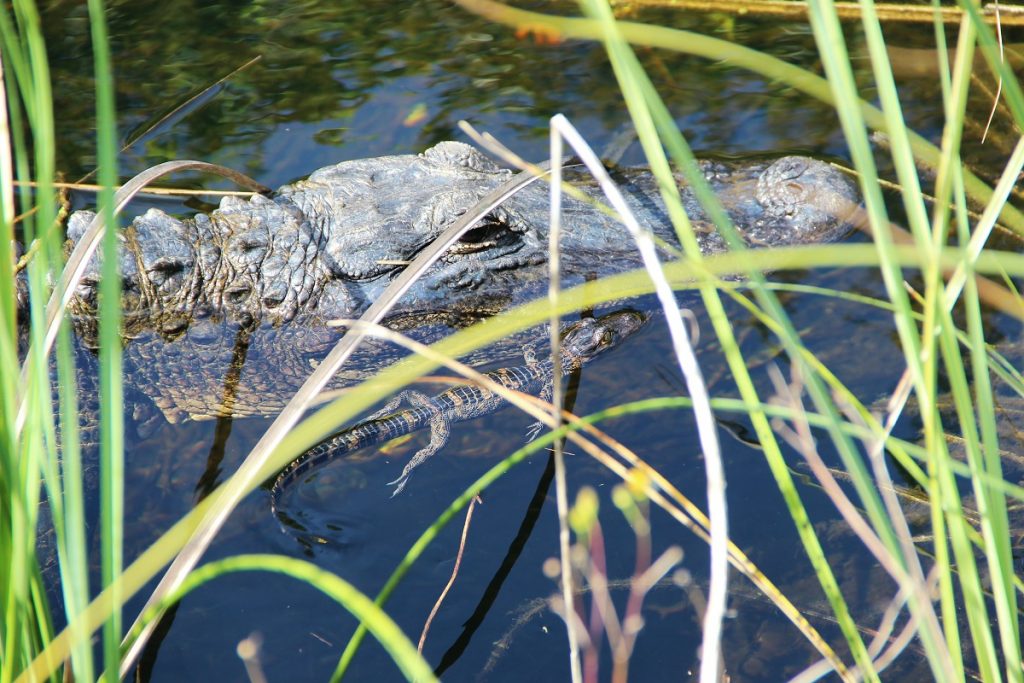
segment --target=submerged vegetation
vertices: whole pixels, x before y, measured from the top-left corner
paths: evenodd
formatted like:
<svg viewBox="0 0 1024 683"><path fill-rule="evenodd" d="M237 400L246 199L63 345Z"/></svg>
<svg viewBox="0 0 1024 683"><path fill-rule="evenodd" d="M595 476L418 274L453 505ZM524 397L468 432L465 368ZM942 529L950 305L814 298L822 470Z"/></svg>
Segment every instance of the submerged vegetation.
<svg viewBox="0 0 1024 683"><path fill-rule="evenodd" d="M721 631L729 594L727 562L793 622L822 659L800 676L806 681L835 670L843 680L877 679L893 661L922 653L935 680L1022 681L1021 591L1011 511L1024 500L1024 491L1005 476L1005 451L1018 447L999 404L1006 396L1024 397L1022 374L985 339L989 315L1024 321L1024 308L1015 287L1024 272L1020 253L983 248L997 230L1024 237L1024 215L1010 202L1024 163L1024 145L1014 131L1000 169L971 172L962 151L974 76L995 73L1002 112L1024 131L1024 95L979 7L964 2L953 53L938 22L934 57L943 95L944 124L936 147L906 124L883 32L870 2L864 2L857 25L870 55L871 84L854 72L833 2L811 0L807 13L825 77L748 47L697 33L616 18L604 0L581 1L580 17L546 16L483 0L458 0L466 10L540 41L583 40L601 42L649 165L662 182L686 260L600 281L518 308L424 349L418 361L387 370L296 425L313 392L303 392L236 472L126 567L124 559L122 401L116 243L108 230L101 305L99 459L101 593L90 586L82 451L75 380L70 330L47 331L64 258L56 189L58 146L53 116L55 105L39 13L30 0L0 9L4 105L0 110L0 197L5 233L0 239L0 364L0 397L0 680L115 678L133 662L157 618L186 593L209 581L229 582L238 571L278 572L316 587L360 621L334 675L342 676L368 630L409 680L431 680L435 673L387 613L387 598L440 532L496 480L531 454L554 444L561 539L561 558L544 569L562 584L556 610L588 600L590 611L565 618L573 679L596 676L604 638L610 644L614 680L626 680L646 595L669 575L703 616L702 681L720 677ZM271 474L384 396L443 363L459 374L473 373L449 359L557 316L605 302L655 292L662 303L688 394L625 404L582 419L509 398L553 430L504 459L453 500L410 549L374 600L344 580L305 561L275 555L238 555L194 567L233 508ZM657 48L725 62L834 108L864 201L863 224L872 242L746 252L697 174L690 146L635 55L637 49ZM882 400L856 395L805 344L779 297L800 288L768 279L768 270L875 267L884 281L885 301L834 290L814 294L890 312L905 366ZM842 648L820 636L815 625L730 538L726 522L742 518L724 483L714 422L740 415L754 427L754 444L766 460L842 638ZM690 501L659 471L594 427L621 414L692 409L697 421L707 472L707 511ZM793 474L800 459L894 586L881 623L859 623ZM636 538L636 564L621 619L612 600L602 528L610 522L593 490L580 490L572 507L558 440L564 438L624 480L610 498ZM113 226L116 143L114 93L103 3L92 0L88 5L95 87L99 204ZM739 396L708 395L671 289L697 289ZM678 548L655 554L650 514L655 507L709 542L711 567L706 584L682 573ZM705 260L672 189L674 167L700 192L734 253ZM772 336L781 353L767 395L726 314L726 305L746 309ZM50 602L36 551L51 519L60 577L60 611ZM551 157L560 157L564 139L584 158L588 152L564 117L554 118ZM142 614L121 614L126 603L174 561ZM915 443L891 435L897 419L907 409L919 415L923 436ZM908 520L907 483L926 508L927 541ZM15 269L24 267L28 318L19 327ZM899 185L887 195L877 165L882 158ZM60 393L58 415L50 394L53 375ZM40 494L48 500L47 520L40 520ZM93 635L102 629L102 649L94 650ZM333 353L316 376L331 372ZM21 260L14 242L30 245ZM691 571L704 562L689 556Z"/></svg>

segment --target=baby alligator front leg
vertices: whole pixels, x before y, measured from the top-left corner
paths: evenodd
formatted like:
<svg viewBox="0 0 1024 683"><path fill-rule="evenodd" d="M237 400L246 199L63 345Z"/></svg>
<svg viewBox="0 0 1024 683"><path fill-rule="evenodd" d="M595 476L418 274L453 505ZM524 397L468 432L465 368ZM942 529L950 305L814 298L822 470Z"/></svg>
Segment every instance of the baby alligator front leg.
<svg viewBox="0 0 1024 683"><path fill-rule="evenodd" d="M427 446L418 451L405 466L399 477L387 484L396 486L391 497L398 495L404 489L413 470L443 448L450 436L451 422L442 410L438 409L432 398L422 393L414 391L404 391L391 401L381 410L374 414L370 419L375 419L394 412L402 402L408 403L413 409L410 413L418 410L426 414L426 418L430 431L430 440Z"/></svg>

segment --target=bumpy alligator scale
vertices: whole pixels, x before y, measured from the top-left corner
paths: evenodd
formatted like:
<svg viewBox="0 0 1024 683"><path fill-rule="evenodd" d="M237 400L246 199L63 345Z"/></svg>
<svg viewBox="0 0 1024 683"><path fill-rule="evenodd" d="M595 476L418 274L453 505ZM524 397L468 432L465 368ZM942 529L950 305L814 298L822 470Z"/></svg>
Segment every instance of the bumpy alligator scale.
<svg viewBox="0 0 1024 683"><path fill-rule="evenodd" d="M463 143L443 142L418 155L403 155L348 161L316 171L308 179L280 188L272 198L224 199L216 211L180 220L152 208L120 233L125 320L126 364L168 420L275 413L337 338L337 331L324 326L325 320L359 317L410 259L483 196L510 178L512 173ZM386 322L426 342L543 294L547 286L548 190L544 183L534 183L496 208L408 291ZM788 155L780 158L701 162L701 170L745 242L754 248L833 241L846 234L858 197L849 180L825 162ZM564 286L641 266L625 227L591 203L567 198L562 212L561 255ZM678 245L654 179L645 168L617 168L613 173L639 223L672 246ZM69 308L85 345L94 344L98 264L94 259ZM724 252L725 244L680 176L680 192L704 253ZM338 385L347 386L383 365L379 344L352 361ZM594 200L602 196L587 174L568 168L565 177ZM80 238L93 213L77 211L70 220L68 249ZM224 377L247 352L246 366L227 393Z"/></svg>
<svg viewBox="0 0 1024 683"><path fill-rule="evenodd" d="M505 405L506 401L498 394L483 386L459 385L432 397L413 391L402 392L382 409L365 420L309 450L279 473L272 487L272 508L277 516L281 495L287 486L308 472L346 454L373 445L378 445L428 426L432 432L429 444L414 455L397 479L390 483L396 486L393 496L402 491L414 469L443 447L448 438L451 424L491 414ZM618 311L597 319L585 318L567 327L563 334L561 352L561 369L564 374L570 373L639 330L646 316L633 311ZM548 402L551 398L554 366L550 358L538 359L532 346L523 348L527 365L500 369L486 374L487 378L509 390L538 395ZM403 402L412 406L400 412L395 412Z"/></svg>

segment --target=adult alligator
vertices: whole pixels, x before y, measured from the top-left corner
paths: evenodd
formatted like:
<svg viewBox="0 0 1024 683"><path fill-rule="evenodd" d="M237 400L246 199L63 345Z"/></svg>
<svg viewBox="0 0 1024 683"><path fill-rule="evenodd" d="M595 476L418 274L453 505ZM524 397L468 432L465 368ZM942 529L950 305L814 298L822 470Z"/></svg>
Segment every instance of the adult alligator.
<svg viewBox="0 0 1024 683"><path fill-rule="evenodd" d="M349 161L318 170L305 180L280 188L273 198L224 199L217 210L182 220L151 209L120 234L126 337L168 341L169 361L151 358L151 344L135 342L127 351L141 355L136 364L168 419L276 412L281 404L267 397L286 396L296 389L312 362L338 338L322 324L329 319L358 317L403 266L450 223L512 175L470 146L446 141L418 154ZM435 339L441 326L460 327L543 293L546 282L548 195L545 185L534 183L496 208L414 286L391 315L391 325L418 330L420 339ZM849 216L859 200L849 180L825 162L788 155L780 158L701 162L701 170L748 246L760 247L836 240L849 230ZM640 261L622 224L590 203L569 198L563 207L562 270L566 284L638 267ZM640 224L671 245L678 245L653 177L646 169L622 168L613 172ZM259 355L265 365L249 376L256 388L247 395L244 381L228 403L222 399L221 372L210 386L201 386L205 365L227 367L236 352L230 330L245 329L249 355ZM92 342L99 266L92 262L69 308L84 339ZM724 252L726 246L690 190L679 177L681 195L704 253ZM377 349L371 349L340 384L346 384L381 365ZM567 179L597 200L601 191L584 172L567 168ZM79 239L93 214L79 211L69 221L69 247Z"/></svg>

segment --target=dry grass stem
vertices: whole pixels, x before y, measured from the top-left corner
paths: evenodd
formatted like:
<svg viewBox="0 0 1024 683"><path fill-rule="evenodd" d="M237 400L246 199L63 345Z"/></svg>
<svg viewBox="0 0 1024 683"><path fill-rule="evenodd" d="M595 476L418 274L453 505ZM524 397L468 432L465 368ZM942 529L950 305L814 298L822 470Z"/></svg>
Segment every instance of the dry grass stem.
<svg viewBox="0 0 1024 683"><path fill-rule="evenodd" d="M562 416L564 420L579 429L581 433L571 432L566 437L602 465L625 481L629 481L635 475L634 468L644 474L644 494L679 523L704 540L709 542L709 522L702 511L659 472L622 444L599 429L564 410ZM445 367L474 383L498 394L512 405L551 427L550 405L535 397L511 391L490 380L481 373L401 334L379 325L347 320L337 320L336 325L360 326L365 334L392 342ZM802 614L741 550L730 541L728 549L730 563L745 576L789 619L820 654L832 663L842 678L846 678L847 669L828 644ZM606 453L582 434L589 435L627 463L623 464ZM583 638L586 632L576 631ZM557 604L565 604L560 597Z"/></svg>
<svg viewBox="0 0 1024 683"><path fill-rule="evenodd" d="M469 530L475 506L482 503L482 499L477 494L468 506L454 566L449 580L439 596L424 624L416 650L421 654L431 625L442 604L454 583L458 575L465 548Z"/></svg>
<svg viewBox="0 0 1024 683"><path fill-rule="evenodd" d="M626 4L630 10L649 8L670 8L683 11L718 13L728 13L746 16L774 17L792 20L806 20L808 16L808 3L785 0L631 0ZM873 6L880 22L903 23L932 23L936 17L945 24L957 24L963 20L964 12L958 7L933 8L927 5L914 5L890 3L878 3ZM986 22L1013 26L1024 25L1024 7L1000 5L995 2L982 6L982 14ZM859 4L854 2L835 2L834 6L839 19L848 21L861 20L862 10Z"/></svg>
<svg viewBox="0 0 1024 683"><path fill-rule="evenodd" d="M837 509L866 548L879 562L881 566L911 598L916 600L922 614L927 615L924 627L935 629L933 633L938 635L941 631L917 555L901 508L893 493L893 484L882 461L883 438L866 445L878 488L897 534L903 555L903 563L899 562L889 551L839 486L817 452L806 419L795 420L795 432L778 423L776 429L806 460L825 491ZM795 370L793 384L787 385L776 367L769 370L777 391L797 415L801 414L800 389L799 377ZM866 427L854 409L845 406L837 399L838 406L845 409L848 418L858 426ZM938 638L938 642L945 644L944 639ZM949 651L943 650L945 657Z"/></svg>
<svg viewBox="0 0 1024 683"><path fill-rule="evenodd" d="M259 191L238 191L176 188L154 187L150 186L134 195L141 198L148 195L159 196L211 196L215 197L232 196L248 198L269 190L265 188ZM72 190L84 192L98 193L103 189L101 185L77 182L52 182L51 186L57 189ZM14 181L14 186L37 188L39 183L33 181L25 182L19 181ZM124 186L116 186L115 191L120 189Z"/></svg>
<svg viewBox="0 0 1024 683"><path fill-rule="evenodd" d="M820 485L853 531L886 571L899 583L906 579L905 574L889 553L880 539L840 486L818 452L806 419L794 418L794 429L789 428L782 420L773 420L773 428L787 443L803 456ZM798 368L794 365L792 382L787 384L776 366L770 366L769 370L779 405L787 406L798 416L803 414L804 407L800 395L802 391Z"/></svg>
<svg viewBox="0 0 1024 683"><path fill-rule="evenodd" d="M947 673L951 678L953 673L952 655L946 646L946 640L941 636L942 630L920 560L905 516L895 494L895 486L888 471L884 455L885 442L894 426L897 413L901 411L907 399L911 382L901 382L894 394L893 408L900 409L891 411L886 421L886 429L883 435L871 441L865 441L865 447L879 493L888 513L903 555L903 565L911 583L907 584L901 581L900 585L909 589L909 599L916 602L924 621L920 626L931 630ZM865 423L858 412L838 398L836 402L852 423L864 427Z"/></svg>
<svg viewBox="0 0 1024 683"><path fill-rule="evenodd" d="M561 425L560 409L563 399L559 323L557 308L560 285L560 254L559 243L561 215L562 159L562 136L552 124L549 134L550 145L549 162L551 172L549 218L549 280L548 299L551 307L550 330L551 355L553 364L552 386L551 429L558 429ZM563 447L563 442L560 438L553 445L556 500L559 528L558 540L562 571L561 588L566 606L572 605L573 585L570 557L571 536L568 520L568 496ZM583 679L580 657L578 635L575 631L575 620L566 620L571 678L574 683L581 683Z"/></svg>
<svg viewBox="0 0 1024 683"><path fill-rule="evenodd" d="M992 123L998 108L998 104L1002 91L1003 84L1002 77L998 76L997 88L988 117L985 124L980 143L984 144L987 138ZM995 27L997 40L999 49L999 59L1000 63L1005 63L1005 57L1000 6L997 0L994 4Z"/></svg>

